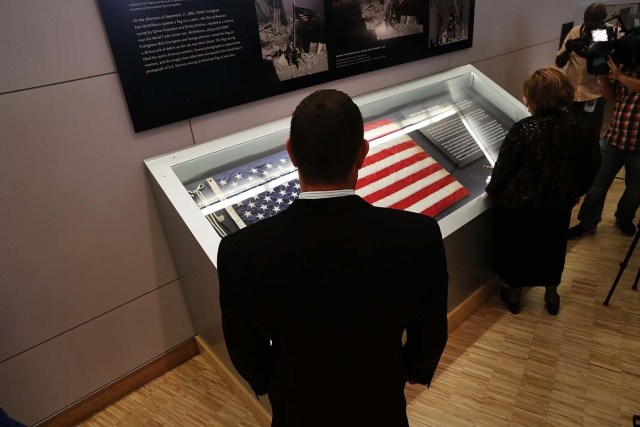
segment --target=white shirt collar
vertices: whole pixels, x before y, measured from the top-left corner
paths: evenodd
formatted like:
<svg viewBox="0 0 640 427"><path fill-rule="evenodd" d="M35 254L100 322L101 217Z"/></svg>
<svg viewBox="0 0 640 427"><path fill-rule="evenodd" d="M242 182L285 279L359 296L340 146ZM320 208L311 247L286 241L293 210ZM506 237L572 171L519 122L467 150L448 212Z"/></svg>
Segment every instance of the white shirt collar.
<svg viewBox="0 0 640 427"><path fill-rule="evenodd" d="M327 198L338 197L351 196L356 194L354 189L343 189L341 190L317 191L313 191L301 192L299 195L299 199L322 199Z"/></svg>

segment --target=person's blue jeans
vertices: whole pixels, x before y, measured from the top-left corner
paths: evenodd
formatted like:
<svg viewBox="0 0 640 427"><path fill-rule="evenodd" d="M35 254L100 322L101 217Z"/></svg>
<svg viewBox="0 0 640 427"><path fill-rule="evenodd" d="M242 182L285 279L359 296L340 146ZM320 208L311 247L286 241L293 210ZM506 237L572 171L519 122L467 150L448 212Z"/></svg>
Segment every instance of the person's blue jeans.
<svg viewBox="0 0 640 427"><path fill-rule="evenodd" d="M577 217L585 229L595 229L600 221L607 193L615 177L622 167L625 166L625 189L617 205L615 216L619 222L632 222L640 203L640 151L624 151L612 145L602 138L600 142L601 156L601 165L593 182L584 199Z"/></svg>

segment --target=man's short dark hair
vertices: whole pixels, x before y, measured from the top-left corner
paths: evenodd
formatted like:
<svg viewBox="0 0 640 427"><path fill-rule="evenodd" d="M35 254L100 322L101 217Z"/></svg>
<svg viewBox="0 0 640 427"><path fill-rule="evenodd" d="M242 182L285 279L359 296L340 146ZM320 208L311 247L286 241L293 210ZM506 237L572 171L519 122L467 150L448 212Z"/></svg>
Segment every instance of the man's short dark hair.
<svg viewBox="0 0 640 427"><path fill-rule="evenodd" d="M591 29L596 28L604 24L604 22L607 16L606 6L601 2L600 2L590 4L585 10L584 15L584 24Z"/></svg>
<svg viewBox="0 0 640 427"><path fill-rule="evenodd" d="M323 89L314 92L302 100L293 113L290 128L290 149L300 172L308 183L340 183L346 179L353 165L364 138L364 128L362 115L358 107L348 95L335 89Z"/></svg>

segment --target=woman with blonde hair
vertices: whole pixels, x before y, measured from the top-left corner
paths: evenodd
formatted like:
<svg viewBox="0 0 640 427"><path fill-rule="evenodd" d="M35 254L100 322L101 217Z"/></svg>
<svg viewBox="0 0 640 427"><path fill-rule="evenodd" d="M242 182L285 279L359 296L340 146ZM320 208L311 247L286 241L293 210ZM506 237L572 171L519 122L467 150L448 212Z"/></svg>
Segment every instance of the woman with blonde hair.
<svg viewBox="0 0 640 427"><path fill-rule="evenodd" d="M556 315L559 310L560 298L557 292L564 267L571 211L581 196L586 193L598 169L600 161L599 136L587 120L567 110L574 99L574 87L563 72L554 68L541 68L525 79L522 86L523 101L532 115L515 123L509 131L502 145L486 192L496 200L495 245L494 255L496 272L508 286L501 289L500 296L511 313L516 314L520 312L520 301L523 287L544 286L546 291L544 299L549 314Z"/></svg>

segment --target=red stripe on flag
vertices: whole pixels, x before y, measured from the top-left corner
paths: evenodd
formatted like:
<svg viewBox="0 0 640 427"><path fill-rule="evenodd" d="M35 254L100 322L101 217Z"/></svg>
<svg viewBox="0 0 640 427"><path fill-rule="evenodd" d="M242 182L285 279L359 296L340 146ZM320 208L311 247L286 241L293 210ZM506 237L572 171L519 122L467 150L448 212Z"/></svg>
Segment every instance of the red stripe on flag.
<svg viewBox="0 0 640 427"><path fill-rule="evenodd" d="M400 209L404 210L421 200L424 199L433 193L441 189L452 182L456 182L455 178L451 175L446 175L446 176L435 182L427 186L412 194L404 199L397 202L390 206L391 208Z"/></svg>
<svg viewBox="0 0 640 427"><path fill-rule="evenodd" d="M379 189L363 198L370 203L374 203L390 195L400 191L406 187L442 169L441 165L435 163L395 182L386 187ZM421 192L417 192L413 195L420 195L417 200L419 200L425 197ZM388 175L400 169L394 166L394 169L389 173L385 174ZM428 189L432 187L432 185L425 187ZM392 168L384 168L386 170ZM403 201L408 199L406 197ZM410 206L412 203L407 206Z"/></svg>
<svg viewBox="0 0 640 427"><path fill-rule="evenodd" d="M362 167L368 166L372 164L380 161L390 156L401 152L406 150L418 146L411 140L407 140L380 151L378 153L372 154L366 157Z"/></svg>
<svg viewBox="0 0 640 427"><path fill-rule="evenodd" d="M393 121L388 119L385 119L374 122L366 123L365 122L364 127L365 138L371 140L376 139L389 134L396 131L400 129L400 126ZM394 125L394 126L381 133L371 137L367 137L367 133L372 133L372 131L385 126Z"/></svg>
<svg viewBox="0 0 640 427"><path fill-rule="evenodd" d="M375 129L375 128L387 125L393 123L390 119L384 119L374 122L366 123L364 124L364 128L365 132L371 130Z"/></svg>
<svg viewBox="0 0 640 427"><path fill-rule="evenodd" d="M421 212L423 214L429 216L434 216L436 215L446 208L470 194L466 188L462 187L453 193L439 201L433 205Z"/></svg>
<svg viewBox="0 0 640 427"><path fill-rule="evenodd" d="M427 154L423 152L417 153L410 157L392 164L380 170L358 179L356 185L356 189L362 188L388 176L402 169L420 161L429 158Z"/></svg>

